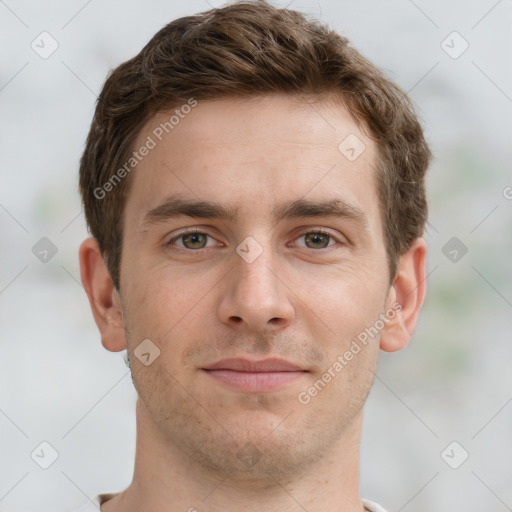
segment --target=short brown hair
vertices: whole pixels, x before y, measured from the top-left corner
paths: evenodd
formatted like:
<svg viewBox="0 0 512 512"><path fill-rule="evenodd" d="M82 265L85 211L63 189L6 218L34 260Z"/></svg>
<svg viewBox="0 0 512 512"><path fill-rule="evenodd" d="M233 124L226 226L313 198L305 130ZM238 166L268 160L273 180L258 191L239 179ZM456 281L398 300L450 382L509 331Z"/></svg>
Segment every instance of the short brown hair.
<svg viewBox="0 0 512 512"><path fill-rule="evenodd" d="M261 0L239 2L173 21L159 31L138 55L116 68L107 79L99 98L80 165L80 186L86 219L92 235L97 239L115 286L119 291L123 228L123 212L131 181L128 177L112 183L114 176L130 158L136 137L147 121L158 112L177 106L190 100L214 99L233 96L257 96L277 92L314 96L331 95L341 99L356 122L369 130L369 136L376 141L380 155L376 175L391 281L395 276L399 256L406 252L414 239L422 235L427 216L424 177L431 155L422 130L407 95L375 66L350 45L347 39L328 27L296 11L276 8ZM102 187L110 181L107 194Z"/></svg>

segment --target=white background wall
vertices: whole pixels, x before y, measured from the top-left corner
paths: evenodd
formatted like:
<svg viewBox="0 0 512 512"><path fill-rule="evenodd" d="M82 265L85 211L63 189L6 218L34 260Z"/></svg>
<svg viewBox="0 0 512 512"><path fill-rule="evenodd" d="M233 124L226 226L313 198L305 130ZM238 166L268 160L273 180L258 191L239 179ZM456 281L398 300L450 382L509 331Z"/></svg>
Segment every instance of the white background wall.
<svg viewBox="0 0 512 512"><path fill-rule="evenodd" d="M512 282L512 176L511 169L512 143L511 1L344 0L294 1L289 6L315 14L350 38L355 46L380 66L411 95L436 156L428 176L430 208L428 298L412 343L402 353L382 354L378 376L367 405L362 454L362 494L397 512L512 510L512 377L511 366ZM173 19L222 4L214 0L164 1L78 0L0 1L0 429L0 510L4 512L38 511L69 511L99 492L119 491L130 483L134 454L134 390L122 356L103 350L79 277L77 250L87 233L77 190L78 163L92 116L95 100L109 70L137 53L159 28ZM50 443L60 456L46 471L33 462L31 453L44 441ZM44 60L30 46L44 30L58 42L57 50ZM48 237L58 251L46 264L38 260L31 249L43 237ZM446 258L442 248L454 236L468 248L467 254L455 263ZM450 468L440 454L453 440L459 443L447 459L455 466L465 449L470 457L457 469ZM273 2L284 7L291 1Z"/></svg>

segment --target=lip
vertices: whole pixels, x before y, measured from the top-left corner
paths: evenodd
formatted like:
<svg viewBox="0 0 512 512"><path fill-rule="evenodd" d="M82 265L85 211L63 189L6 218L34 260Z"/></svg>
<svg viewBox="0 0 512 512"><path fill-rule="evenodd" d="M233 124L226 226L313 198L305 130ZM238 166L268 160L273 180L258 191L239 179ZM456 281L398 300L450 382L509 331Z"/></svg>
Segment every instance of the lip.
<svg viewBox="0 0 512 512"><path fill-rule="evenodd" d="M275 391L282 388L303 377L308 371L288 361L282 359L272 358L259 361L254 361L241 358L236 358L232 359L225 359L217 362L202 369L207 375L223 385L245 392L266 392Z"/></svg>
<svg viewBox="0 0 512 512"><path fill-rule="evenodd" d="M305 371L304 369L285 360L277 358L270 358L259 361L254 361L242 358L233 358L229 359L224 359L217 362L204 368L206 370L231 370L241 372L284 372Z"/></svg>

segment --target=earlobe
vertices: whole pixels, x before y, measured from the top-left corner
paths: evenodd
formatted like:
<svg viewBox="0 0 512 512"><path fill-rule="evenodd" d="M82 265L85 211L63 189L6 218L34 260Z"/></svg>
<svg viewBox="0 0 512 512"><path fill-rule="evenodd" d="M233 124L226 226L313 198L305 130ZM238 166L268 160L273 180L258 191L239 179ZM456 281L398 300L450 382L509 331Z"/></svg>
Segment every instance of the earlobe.
<svg viewBox="0 0 512 512"><path fill-rule="evenodd" d="M386 308L387 317L390 318L381 335L380 346L381 350L392 352L404 348L408 343L416 326L417 321L424 299L426 291L426 259L427 249L425 240L420 237L415 240L409 249L399 260L397 274L389 293Z"/></svg>
<svg viewBox="0 0 512 512"><path fill-rule="evenodd" d="M87 294L95 321L100 331L102 343L107 350L116 352L126 349L125 331L120 298L114 285L96 238L88 238L80 245L79 256L82 283Z"/></svg>

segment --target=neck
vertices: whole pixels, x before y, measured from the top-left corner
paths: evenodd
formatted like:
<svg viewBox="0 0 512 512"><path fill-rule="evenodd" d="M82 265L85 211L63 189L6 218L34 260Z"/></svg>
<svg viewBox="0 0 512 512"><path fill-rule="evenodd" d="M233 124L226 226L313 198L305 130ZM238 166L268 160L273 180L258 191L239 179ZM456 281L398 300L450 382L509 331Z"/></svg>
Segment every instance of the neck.
<svg viewBox="0 0 512 512"><path fill-rule="evenodd" d="M137 444L134 474L132 482L126 490L101 506L102 512L136 512L142 510L157 510L161 512L254 512L264 510L270 512L322 512L326 510L344 512L364 512L359 494L359 466L362 411L345 430L325 455L301 471L291 467L289 476L276 479L271 475L267 478L252 479L248 477L241 478L236 475L220 477L194 462L182 449L163 437L147 415L140 399L137 403Z"/></svg>

